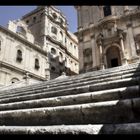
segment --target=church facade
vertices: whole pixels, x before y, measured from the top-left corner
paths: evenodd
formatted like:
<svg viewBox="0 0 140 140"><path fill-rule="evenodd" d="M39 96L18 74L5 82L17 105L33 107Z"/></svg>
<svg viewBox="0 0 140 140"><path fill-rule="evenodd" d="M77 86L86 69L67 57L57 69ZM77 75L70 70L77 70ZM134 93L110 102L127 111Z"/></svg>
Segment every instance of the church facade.
<svg viewBox="0 0 140 140"><path fill-rule="evenodd" d="M78 30L75 34L78 36L79 42L79 58L80 64L79 68L81 73L89 71L104 69L118 66L123 65L129 64L140 60L140 56L140 11L139 6L75 6L76 10L77 10L78 24Z"/></svg>
<svg viewBox="0 0 140 140"><path fill-rule="evenodd" d="M61 11L57 9L53 6L38 6L37 8L23 16L22 18L17 20L9 21L7 28L0 25L0 85L8 85L16 82L23 81L28 78L33 81L37 82L38 81L42 81L46 80L53 79L60 76L64 71L68 75L78 74L79 70L78 51L78 41L76 36L68 30L68 26L66 18Z"/></svg>

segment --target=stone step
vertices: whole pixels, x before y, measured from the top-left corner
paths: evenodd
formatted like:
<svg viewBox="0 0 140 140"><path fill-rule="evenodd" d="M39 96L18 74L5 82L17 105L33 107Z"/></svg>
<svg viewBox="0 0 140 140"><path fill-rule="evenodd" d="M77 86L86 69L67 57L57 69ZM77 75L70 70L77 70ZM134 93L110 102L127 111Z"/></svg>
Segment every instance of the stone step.
<svg viewBox="0 0 140 140"><path fill-rule="evenodd" d="M47 92L56 90L60 90L65 88L65 86L67 86L67 88L76 87L89 85L96 84L103 82L117 80L121 79L128 78L132 77L132 74L128 74L126 75L119 76L107 78L102 79L98 79L98 78L95 80L85 81L87 82L83 81L85 82L81 81L80 83L80 81L77 83L74 82L68 85L63 86L65 85L60 86L62 85L60 85L55 87L50 87L48 88L47 86L43 88L44 87L40 88L36 89L36 90L32 88L31 87L29 92L29 90L17 92L12 92L10 89L8 93L5 93L4 91L4 93L0 95L0 99L6 98L9 97L13 97L19 95L17 96L21 95L21 96L23 95L42 92ZM140 72L133 74L133 77L138 76L140 76Z"/></svg>
<svg viewBox="0 0 140 140"><path fill-rule="evenodd" d="M106 124L127 123L132 123L139 122L140 120L140 98L132 98L134 99L119 100L102 102L77 105L64 106L56 107L48 107L40 108L28 109L24 109L8 111L0 111L0 125L13 126L35 126L40 125L38 126L60 125L64 124L67 125L71 125L76 124L74 125L83 124Z"/></svg>
<svg viewBox="0 0 140 140"><path fill-rule="evenodd" d="M26 90L26 91L39 90L43 88L46 88L50 90L48 91L54 90L54 88L57 88L57 90L63 88L64 86L71 87L76 87L82 85L97 83L105 82L106 81L115 80L127 78L140 76L140 72L134 72L136 73L132 73L126 74L128 73L124 74L123 75L123 72L121 76L119 73L115 75L106 75L102 77L97 77L93 78L91 77L87 79L85 79L74 81L69 81L59 84L60 83L49 85L42 85L42 84L39 86L35 88L31 88L28 90ZM15 93L24 92L24 91L20 91L20 90L17 92ZM8 93L7 93L8 95L10 94ZM4 93L3 95L5 95Z"/></svg>
<svg viewBox="0 0 140 140"><path fill-rule="evenodd" d="M17 88L17 89L14 89L9 91L9 90L7 94L10 94L10 93L19 93L19 92L24 92L24 91L32 91L33 90L44 88L48 87L49 88L50 87L60 86L60 85L67 85L67 84L71 84L71 83L73 84L74 83L82 82L82 80L83 80L83 83L84 81L94 80L94 79L101 79L101 78L106 78L109 77L110 74L110 77L113 77L114 73L116 76L119 76L121 74L122 76L121 78L124 78L123 75L129 74L129 76L134 76L135 74L134 72L136 72L136 69L133 70L130 70L131 71L131 75L129 74L129 69L125 70L123 73L122 71L118 72L118 73L115 73L115 71L112 72L112 73L108 73L109 75L106 75L106 72L103 71L101 71L102 73L100 73L101 75L99 75L99 78L97 74L95 75L95 74L89 76L88 79L78 79L79 75L78 75L73 78L70 77L70 78L66 79L66 80L52 80L48 82L48 81L47 82L44 82L42 84L36 84L32 86L23 87L23 88ZM6 94L6 91L4 93L3 92L1 94ZM88 73L85 74L83 75L88 75ZM105 71L109 71L109 70L105 70ZM96 73L96 72L92 72L92 73ZM103 77L100 76L103 75ZM81 78L84 76L81 76ZM123 66L121 66L122 68ZM112 68L113 70L114 68ZM98 74L99 72L97 72ZM74 79L74 81L72 79ZM53 81L52 83L51 81ZM137 71L139 71L137 70ZM113 75L112 74L113 73ZM121 73L119 74L119 73ZM128 68L129 68L129 67ZM138 69L138 68L137 69ZM139 68L140 69L140 68ZM133 72L133 73L132 72ZM134 74L134 75L133 75ZM47 85L47 86L46 86Z"/></svg>
<svg viewBox="0 0 140 140"><path fill-rule="evenodd" d="M65 82L69 80L78 80L82 78L96 77L102 75L102 76L115 73L116 74L120 72L128 73L126 72L130 71L132 72L139 71L140 69L140 63L135 63L131 64L123 66L116 67L102 70L94 71L81 74L75 76L71 76L67 79L62 80L64 79L62 79L58 80L60 79L55 79L45 83L50 84L48 83L52 84L53 82L53 84L59 82L60 85L61 82Z"/></svg>
<svg viewBox="0 0 140 140"><path fill-rule="evenodd" d="M10 110L23 109L32 108L49 107L62 106L80 104L89 103L105 101L118 100L122 99L135 98L140 96L140 87L138 86L132 86L130 87L126 87L115 89L100 91L86 93L80 94L80 93L76 95L70 95L58 97L47 98L32 100L17 102L4 104L0 104L0 111L5 110Z"/></svg>
<svg viewBox="0 0 140 140"><path fill-rule="evenodd" d="M66 88L65 90L65 86L62 90L60 90L49 91L47 92L42 89L40 92L35 93L35 91L32 91L32 93L27 93L23 95L19 95L18 97L18 95L14 97L9 97L1 99L0 98L0 103L6 103L22 101L34 99L39 99L44 98L55 97L59 96L72 95L82 93L97 91L105 90L109 89L113 89L118 88L132 86L139 85L140 80L140 76L138 79L138 77L136 78L128 78L114 81L99 83L91 85L89 85L78 87Z"/></svg>
<svg viewBox="0 0 140 140"><path fill-rule="evenodd" d="M62 125L44 126L0 126L0 134L28 134L32 135L36 134L70 134L74 135L85 134L91 135L100 134L140 134L140 123L126 123L124 124L97 124L79 125Z"/></svg>
<svg viewBox="0 0 140 140"><path fill-rule="evenodd" d="M114 72L112 73L99 75L95 76L97 75L91 75L91 76L78 79L77 76L80 76L78 75L74 76L77 78L73 79L70 77L65 80L62 80L64 79L58 81L56 78L56 80L52 80L54 81L52 83L51 80L49 82L45 82L41 84L37 84L32 86L29 86L28 88L29 91L32 87L34 89L38 89L46 87L46 84L48 88L53 87L71 84L76 83L96 80L100 79L111 78L113 79L113 77L117 77L124 78L131 77L131 76L135 77L139 75L140 75L140 68L139 70L133 69L134 70L129 70L128 72L128 70L124 72L120 71L122 72L114 73ZM25 90L25 87L23 91L26 90L27 90L27 87ZM21 89L20 90L21 92Z"/></svg>

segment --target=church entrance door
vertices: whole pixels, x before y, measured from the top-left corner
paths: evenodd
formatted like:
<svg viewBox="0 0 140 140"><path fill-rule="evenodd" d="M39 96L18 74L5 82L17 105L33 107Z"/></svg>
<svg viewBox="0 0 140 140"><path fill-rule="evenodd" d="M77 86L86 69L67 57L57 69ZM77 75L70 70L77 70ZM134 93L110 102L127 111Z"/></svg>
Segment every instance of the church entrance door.
<svg viewBox="0 0 140 140"><path fill-rule="evenodd" d="M118 48L119 47L113 46L111 46L111 47L107 49L106 55L107 61L107 66L108 68L120 66L121 64L120 52Z"/></svg>

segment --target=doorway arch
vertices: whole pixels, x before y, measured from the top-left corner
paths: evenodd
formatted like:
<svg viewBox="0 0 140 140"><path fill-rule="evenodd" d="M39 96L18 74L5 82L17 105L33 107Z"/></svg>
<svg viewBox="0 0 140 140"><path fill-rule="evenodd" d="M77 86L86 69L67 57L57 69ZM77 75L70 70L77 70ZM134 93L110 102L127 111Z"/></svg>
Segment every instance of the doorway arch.
<svg viewBox="0 0 140 140"><path fill-rule="evenodd" d="M116 67L121 65L121 59L120 48L117 46L109 46L111 47L107 48L106 53L106 58L107 68Z"/></svg>

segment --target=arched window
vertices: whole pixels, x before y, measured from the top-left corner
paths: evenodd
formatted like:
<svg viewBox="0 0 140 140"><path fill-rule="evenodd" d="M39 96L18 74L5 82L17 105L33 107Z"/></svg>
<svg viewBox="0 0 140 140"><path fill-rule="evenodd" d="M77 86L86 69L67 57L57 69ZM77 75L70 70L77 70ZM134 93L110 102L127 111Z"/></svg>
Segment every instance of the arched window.
<svg viewBox="0 0 140 140"><path fill-rule="evenodd" d="M35 24L36 20L36 17L33 17L33 21Z"/></svg>
<svg viewBox="0 0 140 140"><path fill-rule="evenodd" d="M60 33L62 38L63 38L63 34L61 30Z"/></svg>
<svg viewBox="0 0 140 140"><path fill-rule="evenodd" d="M111 10L111 6L105 6L103 7L104 15L105 17L111 15L112 14Z"/></svg>
<svg viewBox="0 0 140 140"><path fill-rule="evenodd" d="M39 70L38 69L40 68L39 63L39 59L36 58L35 61L35 69Z"/></svg>
<svg viewBox="0 0 140 140"><path fill-rule="evenodd" d="M54 56L56 54L56 50L53 48L51 48L51 52Z"/></svg>
<svg viewBox="0 0 140 140"><path fill-rule="evenodd" d="M17 57L16 58L17 62L21 62L22 60L22 51L21 50L17 50Z"/></svg>
<svg viewBox="0 0 140 140"><path fill-rule="evenodd" d="M60 33L61 37L60 40L62 44L63 42L63 34L61 30Z"/></svg>
<svg viewBox="0 0 140 140"><path fill-rule="evenodd" d="M11 81L12 85L13 84L19 81L19 79L17 78L12 78Z"/></svg>
<svg viewBox="0 0 140 140"><path fill-rule="evenodd" d="M63 60L63 56L61 52L59 52L59 59L61 63Z"/></svg>
<svg viewBox="0 0 140 140"><path fill-rule="evenodd" d="M51 28L51 32L55 34L57 34L57 28L56 28L52 26Z"/></svg>
<svg viewBox="0 0 140 140"><path fill-rule="evenodd" d="M67 43L67 38L65 38L65 43Z"/></svg>
<svg viewBox="0 0 140 140"><path fill-rule="evenodd" d="M54 13L52 14L54 19L55 19L56 21L57 17L56 13Z"/></svg>

